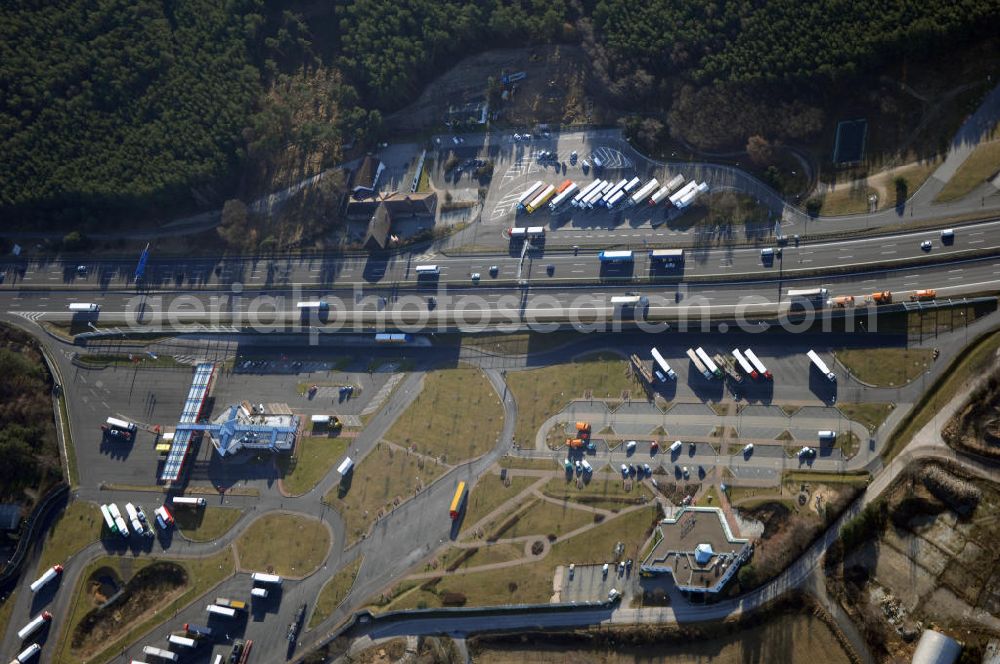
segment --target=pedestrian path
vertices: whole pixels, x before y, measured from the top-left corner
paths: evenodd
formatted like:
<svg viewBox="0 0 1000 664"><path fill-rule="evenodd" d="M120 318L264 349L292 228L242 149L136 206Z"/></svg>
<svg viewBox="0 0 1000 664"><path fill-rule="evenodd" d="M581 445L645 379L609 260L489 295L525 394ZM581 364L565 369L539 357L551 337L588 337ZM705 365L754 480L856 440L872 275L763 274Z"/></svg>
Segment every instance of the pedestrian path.
<svg viewBox="0 0 1000 664"><path fill-rule="evenodd" d="M399 373L393 373L380 390L373 398L369 404L361 411L361 416L370 415L378 411L396 386L403 378L405 374Z"/></svg>

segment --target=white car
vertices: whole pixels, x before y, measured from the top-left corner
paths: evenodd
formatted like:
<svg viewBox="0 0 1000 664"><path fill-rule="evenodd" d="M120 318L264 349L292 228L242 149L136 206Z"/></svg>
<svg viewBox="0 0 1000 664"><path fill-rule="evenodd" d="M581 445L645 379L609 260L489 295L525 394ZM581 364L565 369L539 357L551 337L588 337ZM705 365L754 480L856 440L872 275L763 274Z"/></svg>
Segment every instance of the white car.
<svg viewBox="0 0 1000 664"><path fill-rule="evenodd" d="M473 282L477 282L479 281L481 277L480 273L476 272L471 274L471 278Z"/></svg>
<svg viewBox="0 0 1000 664"><path fill-rule="evenodd" d="M930 251L932 248L932 243L930 240L926 240L922 242L921 241L920 248L925 251Z"/></svg>
<svg viewBox="0 0 1000 664"><path fill-rule="evenodd" d="M569 579L573 581L575 570L575 564L571 563L568 568L569 574Z"/></svg>
<svg viewBox="0 0 1000 664"><path fill-rule="evenodd" d="M460 138L453 136L452 139L454 144L457 145L461 143L462 142Z"/></svg>
<svg viewBox="0 0 1000 664"><path fill-rule="evenodd" d="M604 563L602 569L602 575L603 577L607 577L609 569L609 567L608 563Z"/></svg>

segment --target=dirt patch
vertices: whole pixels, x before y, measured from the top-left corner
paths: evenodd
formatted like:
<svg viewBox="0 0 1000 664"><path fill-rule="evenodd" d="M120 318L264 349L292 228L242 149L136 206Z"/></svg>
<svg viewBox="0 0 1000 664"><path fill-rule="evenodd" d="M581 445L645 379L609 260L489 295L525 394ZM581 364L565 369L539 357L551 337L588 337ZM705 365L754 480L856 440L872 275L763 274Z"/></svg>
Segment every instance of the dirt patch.
<svg viewBox="0 0 1000 664"><path fill-rule="evenodd" d="M1000 626L995 611L1000 593L1000 553L995 551L995 543L1000 534L1000 523L995 516L1000 505L1000 485L965 476L959 467L929 462L910 466L874 507L885 516L880 525L868 529L862 539L846 546L839 542L828 552L826 574L828 588L858 625L876 656L887 661L910 661L921 624L929 624L963 641L974 653Z"/></svg>
<svg viewBox="0 0 1000 664"><path fill-rule="evenodd" d="M594 86L590 78L588 61L581 48L564 45L551 45L526 48L492 50L462 60L427 86L416 102L387 117L384 126L399 134L407 134L441 126L449 107L482 102L486 100L489 78L499 79L502 73L524 72L526 77L516 83L509 97L500 104L501 122L524 126L539 123L577 124L582 123L602 123L607 121L589 94Z"/></svg>
<svg viewBox="0 0 1000 664"><path fill-rule="evenodd" d="M87 594L97 607L84 616L73 632L71 646L74 654L82 659L117 639L130 626L144 620L147 614L166 604L184 590L188 583L188 575L184 568L172 563L163 562L152 564L142 569L123 586L116 572L110 568L100 568L93 573L87 585Z"/></svg>
<svg viewBox="0 0 1000 664"><path fill-rule="evenodd" d="M975 390L966 403L948 422L942 430L942 438L951 446L961 451L989 457L995 459L1000 459L1000 371L995 371L984 384Z"/></svg>

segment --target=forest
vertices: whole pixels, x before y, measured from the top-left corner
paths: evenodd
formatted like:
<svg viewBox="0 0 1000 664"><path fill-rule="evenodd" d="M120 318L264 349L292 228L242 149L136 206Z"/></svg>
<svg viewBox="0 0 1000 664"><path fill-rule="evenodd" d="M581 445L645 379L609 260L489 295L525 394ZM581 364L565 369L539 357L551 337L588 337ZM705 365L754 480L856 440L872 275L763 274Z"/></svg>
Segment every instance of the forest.
<svg viewBox="0 0 1000 664"><path fill-rule="evenodd" d="M154 217L197 208L220 208L228 197L250 197L286 179L337 163L345 143L365 143L377 137L382 114L406 106L432 77L465 55L495 47L557 42L582 45L612 104L674 126L700 107L717 111L686 128L681 138L708 146L739 140L785 112L793 119L783 137L794 138L816 129L816 111L796 103L796 92L840 85L911 55L947 54L955 44L988 37L1000 14L1000 0L879 0L863 3L840 0L646 0L409 0L345 0L324 7L256 0L154 2L150 0L59 0L49 3L10 2L0 6L0 169L0 211L10 223L89 227L129 216ZM731 124L721 114L719 100L745 99L722 107L743 109Z"/></svg>

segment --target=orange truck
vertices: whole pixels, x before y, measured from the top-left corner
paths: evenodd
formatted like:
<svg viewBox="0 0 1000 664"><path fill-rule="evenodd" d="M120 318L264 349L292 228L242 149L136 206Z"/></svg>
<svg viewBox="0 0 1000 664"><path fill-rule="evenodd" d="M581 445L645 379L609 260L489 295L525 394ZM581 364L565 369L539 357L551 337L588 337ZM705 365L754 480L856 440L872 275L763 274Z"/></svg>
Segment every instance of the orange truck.
<svg viewBox="0 0 1000 664"><path fill-rule="evenodd" d="M584 443L583 439L577 438L572 439L567 439L566 444L571 448L579 448L583 447Z"/></svg>
<svg viewBox="0 0 1000 664"><path fill-rule="evenodd" d="M587 422L577 422L576 424L577 438L586 438L590 436L591 430L591 425Z"/></svg>
<svg viewBox="0 0 1000 664"><path fill-rule="evenodd" d="M883 291L879 292L875 292L865 297L866 302L873 303L877 305L882 304L888 304L892 302L892 293L889 291Z"/></svg>
<svg viewBox="0 0 1000 664"><path fill-rule="evenodd" d="M916 291L910 296L910 300L913 301L931 300L936 298L936 290L932 289L925 289Z"/></svg>
<svg viewBox="0 0 1000 664"><path fill-rule="evenodd" d="M831 305L838 307L849 307L854 305L854 296L839 296L831 299Z"/></svg>

